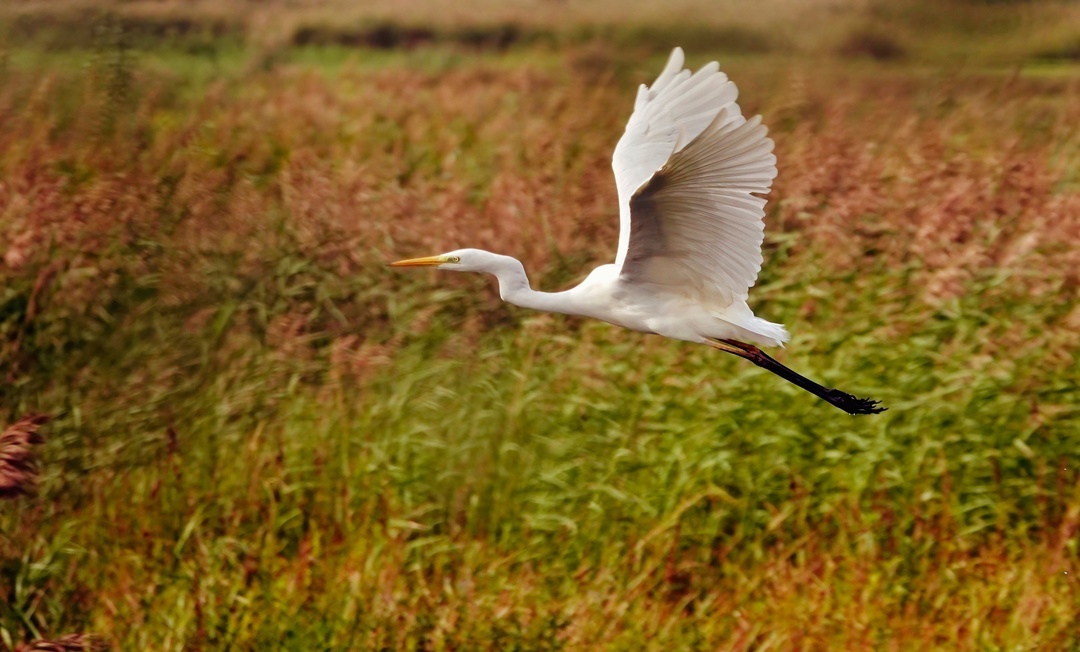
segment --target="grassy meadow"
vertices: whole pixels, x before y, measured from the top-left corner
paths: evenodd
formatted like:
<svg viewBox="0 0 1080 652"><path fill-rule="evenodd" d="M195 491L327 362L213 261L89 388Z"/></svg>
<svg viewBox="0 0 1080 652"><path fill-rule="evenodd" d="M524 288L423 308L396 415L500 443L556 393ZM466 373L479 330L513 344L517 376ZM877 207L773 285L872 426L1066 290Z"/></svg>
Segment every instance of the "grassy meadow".
<svg viewBox="0 0 1080 652"><path fill-rule="evenodd" d="M699 21L705 0L683 0L659 23L646 3L506 3L489 25L413 0L355 10L336 3L267 3L265 14L238 3L21 3L0 10L0 449L36 428L34 483L0 503L0 649L230 650L1080 650L1080 27L1076 3L1013 3L741 2ZM473 245L520 257L537 289L564 289L613 256L619 223L610 159L640 83L653 81L673 45L682 45L693 68L716 58L741 89L740 105L770 126L781 170L768 204L765 263L750 304L761 317L786 324L794 339L774 357L826 385L882 400L888 412L855 419L742 360L701 347L503 305L489 277L387 269L385 262ZM31 647L72 635L64 648Z"/></svg>

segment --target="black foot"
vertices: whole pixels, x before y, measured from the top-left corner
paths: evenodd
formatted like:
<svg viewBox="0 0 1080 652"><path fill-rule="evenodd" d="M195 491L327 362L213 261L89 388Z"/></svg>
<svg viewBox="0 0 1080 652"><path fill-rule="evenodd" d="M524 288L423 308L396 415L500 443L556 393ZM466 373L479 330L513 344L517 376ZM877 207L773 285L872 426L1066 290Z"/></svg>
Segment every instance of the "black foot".
<svg viewBox="0 0 1080 652"><path fill-rule="evenodd" d="M869 399L859 398L836 389L828 390L827 396L823 397L831 404L853 415L866 414L878 414L888 409L884 407L879 407L880 401Z"/></svg>

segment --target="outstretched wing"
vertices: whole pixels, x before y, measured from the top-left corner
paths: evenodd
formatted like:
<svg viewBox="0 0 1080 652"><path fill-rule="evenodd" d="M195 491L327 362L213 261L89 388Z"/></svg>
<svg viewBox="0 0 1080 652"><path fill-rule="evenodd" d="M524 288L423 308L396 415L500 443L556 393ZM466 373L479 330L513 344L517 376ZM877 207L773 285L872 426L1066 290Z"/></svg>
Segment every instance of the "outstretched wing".
<svg viewBox="0 0 1080 652"><path fill-rule="evenodd" d="M617 262L622 280L674 286L718 305L727 305L739 298L744 301L760 270L765 198L777 173L772 143L759 117L747 122L734 102L737 91L724 76L720 93L713 90L708 75L695 82L704 73L723 76L708 66L691 77L686 70L668 77L679 86L663 85L655 97L636 109L631 124L640 113L653 121L635 130L646 137L629 142L626 150L644 152L633 161L656 160L662 142L671 143L663 160L639 182L630 174L644 175L645 164L624 165L625 182L638 184L634 191L624 191L624 179L620 177L619 150L630 134L630 127L616 149L616 168L621 206L622 228ZM676 60L681 68L681 54L678 50L653 88L660 86ZM652 103L665 105L664 111L644 113ZM675 135L664 140L649 134L673 131ZM689 83L695 87L670 95ZM702 115L709 115L704 125L700 125Z"/></svg>
<svg viewBox="0 0 1080 652"><path fill-rule="evenodd" d="M622 279L633 282L648 282L696 290L701 298L714 298L726 306L736 299L745 300L761 268L765 198L755 195L767 193L777 172L771 142L758 116L750 121L733 119L725 107L705 131L671 158L629 201L630 233L626 256L620 271Z"/></svg>
<svg viewBox="0 0 1080 652"><path fill-rule="evenodd" d="M630 237L630 223L629 202L634 193L652 177L672 155L700 134L726 105L734 108L733 115L741 115L736 104L737 89L719 69L717 62L710 63L695 73L683 69L684 57L682 49L675 47L662 73L650 87L642 84L639 88L633 113L615 150L612 163L620 202L620 236L616 265L623 263Z"/></svg>

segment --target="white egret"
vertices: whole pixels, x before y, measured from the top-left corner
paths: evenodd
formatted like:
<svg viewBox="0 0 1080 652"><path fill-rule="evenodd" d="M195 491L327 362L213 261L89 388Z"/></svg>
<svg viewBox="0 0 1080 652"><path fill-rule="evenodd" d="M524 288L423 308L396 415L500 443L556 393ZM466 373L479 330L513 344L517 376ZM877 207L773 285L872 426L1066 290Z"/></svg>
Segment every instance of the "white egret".
<svg viewBox="0 0 1080 652"><path fill-rule="evenodd" d="M391 262L394 267L428 266L450 271L485 272L496 276L502 300L525 308L591 317L634 330L707 345L749 360L853 415L883 412L878 402L824 387L792 371L760 350L757 345L779 346L790 337L784 327L755 316L745 301L761 267L766 196L777 173L773 144L759 116L747 121L736 103L737 89L714 61L694 73L683 69L684 53L677 47L652 87L641 85L626 130L616 147L612 162L620 205L620 234L615 263L598 266L576 287L559 293L533 291L520 260L476 249L462 249L435 256Z"/></svg>

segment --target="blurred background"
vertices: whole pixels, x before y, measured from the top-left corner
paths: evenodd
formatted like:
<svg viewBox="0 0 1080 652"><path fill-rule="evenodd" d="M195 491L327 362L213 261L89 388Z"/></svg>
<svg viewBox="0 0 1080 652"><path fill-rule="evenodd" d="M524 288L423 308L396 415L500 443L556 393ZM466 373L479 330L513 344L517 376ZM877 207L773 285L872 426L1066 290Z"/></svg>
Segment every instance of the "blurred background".
<svg viewBox="0 0 1080 652"><path fill-rule="evenodd" d="M1045 0L512 1L20 1L0 4L0 498L0 649L522 649L1055 649L1078 647L1080 482L1080 3ZM764 267L750 302L758 316L786 324L794 338L776 358L824 384L883 400L888 413L854 419L746 362L697 346L503 305L489 277L389 270L385 262L473 245L522 258L535 288L562 290L614 256L619 217L610 159L641 83L651 83L677 44L693 69L715 59L737 84L745 114L762 114L776 143L779 173L768 207Z"/></svg>

